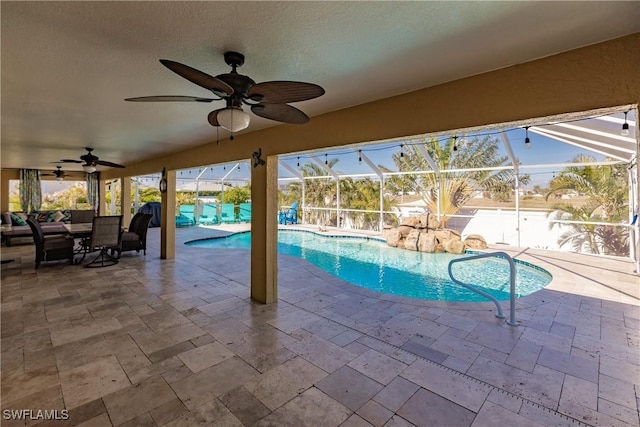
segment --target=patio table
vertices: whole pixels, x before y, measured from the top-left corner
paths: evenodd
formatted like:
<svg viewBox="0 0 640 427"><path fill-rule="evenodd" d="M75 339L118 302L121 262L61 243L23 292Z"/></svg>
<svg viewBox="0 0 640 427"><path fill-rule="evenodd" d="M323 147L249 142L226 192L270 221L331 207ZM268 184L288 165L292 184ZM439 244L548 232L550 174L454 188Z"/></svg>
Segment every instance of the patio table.
<svg viewBox="0 0 640 427"><path fill-rule="evenodd" d="M3 242L4 240L4 232L9 232L13 229L11 224L3 224L1 225L0 226L0 238ZM1 259L0 264L6 264L14 261L14 259L5 259L7 260L2 260Z"/></svg>
<svg viewBox="0 0 640 427"><path fill-rule="evenodd" d="M82 262L89 251L88 240L90 238L92 231L92 223L65 223L64 226L67 231L67 233L75 239L79 239L79 243L74 249L74 255L82 254L82 258L75 260L75 264L78 264Z"/></svg>

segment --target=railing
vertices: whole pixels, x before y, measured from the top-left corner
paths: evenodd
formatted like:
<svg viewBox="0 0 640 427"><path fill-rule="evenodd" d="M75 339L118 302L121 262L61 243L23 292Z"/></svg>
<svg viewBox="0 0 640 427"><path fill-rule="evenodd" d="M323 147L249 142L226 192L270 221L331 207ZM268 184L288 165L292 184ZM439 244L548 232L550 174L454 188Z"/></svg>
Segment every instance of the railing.
<svg viewBox="0 0 640 427"><path fill-rule="evenodd" d="M470 284L465 283L458 280L453 276L452 267L455 263L479 259L493 257L504 258L509 262L510 270L510 314L509 319L506 320L506 323L513 326L518 326L518 323L515 318L515 264L512 258L504 252L493 252L491 253L485 253L457 259L450 261L448 265L448 272L450 277L453 282L481 295L491 300L496 306L497 310L496 317L501 318L505 318L502 307L496 298L489 294L477 288Z"/></svg>

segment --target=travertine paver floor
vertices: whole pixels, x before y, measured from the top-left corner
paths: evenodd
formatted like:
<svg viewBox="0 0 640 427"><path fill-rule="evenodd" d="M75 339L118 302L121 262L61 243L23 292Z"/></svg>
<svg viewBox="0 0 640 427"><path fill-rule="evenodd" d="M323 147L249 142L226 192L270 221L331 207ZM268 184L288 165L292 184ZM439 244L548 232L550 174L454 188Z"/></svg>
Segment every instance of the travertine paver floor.
<svg viewBox="0 0 640 427"><path fill-rule="evenodd" d="M1 294L2 410L69 410L69 420L56 422L2 420L2 425L173 426L209 425L308 426L577 426L639 426L640 376L640 281L628 261L501 247L519 258L547 268L555 277L549 288L517 301L517 328L493 316L493 304L457 304L421 301L380 294L341 281L304 262L284 256L279 257L279 302L265 306L249 300L249 251L200 249L181 245L186 240L224 233L218 229L179 229L176 260L159 260L159 229L150 229L147 257L127 252L116 267L88 269L63 263L46 263L36 272L33 268L33 245L2 248L2 259L16 259L2 266Z"/></svg>

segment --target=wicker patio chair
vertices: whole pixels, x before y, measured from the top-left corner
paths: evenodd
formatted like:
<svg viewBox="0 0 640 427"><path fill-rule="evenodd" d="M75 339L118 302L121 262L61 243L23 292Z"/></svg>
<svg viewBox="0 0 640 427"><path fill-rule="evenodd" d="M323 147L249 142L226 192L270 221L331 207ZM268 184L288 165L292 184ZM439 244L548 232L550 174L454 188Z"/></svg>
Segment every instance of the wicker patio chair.
<svg viewBox="0 0 640 427"><path fill-rule="evenodd" d="M110 255L107 251L119 248L121 240L122 216L98 216L93 219L92 233L88 243L90 250L100 250L99 254L90 262L85 266L91 268L112 266L118 263L118 259Z"/></svg>
<svg viewBox="0 0 640 427"><path fill-rule="evenodd" d="M68 236L62 235L57 235L45 236L38 221L32 217L28 217L27 223L31 229L36 250L35 257L35 268L38 269L41 262L68 259L71 265L74 261L74 239Z"/></svg>
<svg viewBox="0 0 640 427"><path fill-rule="evenodd" d="M137 252L143 251L143 254L146 255L146 238L149 224L154 215L149 214L137 213L132 219L130 226L128 231L122 233L120 245L117 249L112 250L112 256L116 251L119 259L122 252L135 250Z"/></svg>

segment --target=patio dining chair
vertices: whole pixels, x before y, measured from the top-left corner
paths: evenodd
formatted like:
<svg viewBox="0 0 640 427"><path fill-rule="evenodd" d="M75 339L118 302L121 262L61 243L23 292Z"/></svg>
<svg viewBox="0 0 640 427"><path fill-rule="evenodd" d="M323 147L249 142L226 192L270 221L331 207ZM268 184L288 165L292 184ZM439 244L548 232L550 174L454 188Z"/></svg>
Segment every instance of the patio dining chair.
<svg viewBox="0 0 640 427"><path fill-rule="evenodd" d="M38 269L42 261L46 262L56 260L61 260L68 259L71 265L74 263L74 240L71 236L58 235L45 236L39 223L35 218L29 217L26 221L32 231L33 238L36 249L35 256L35 268Z"/></svg>
<svg viewBox="0 0 640 427"><path fill-rule="evenodd" d="M117 258L119 259L122 252L135 250L137 252L143 251L143 254L146 255L146 240L149 224L153 216L152 214L137 213L132 219L129 227L127 231L122 232L121 236L120 247L111 250L111 255L114 255L117 251Z"/></svg>
<svg viewBox="0 0 640 427"><path fill-rule="evenodd" d="M99 216L93 218L92 233L88 243L90 250L98 250L99 254L90 262L85 266L90 268L105 267L114 265L118 263L118 259L107 252L110 250L115 250L119 249L121 240L122 216Z"/></svg>

